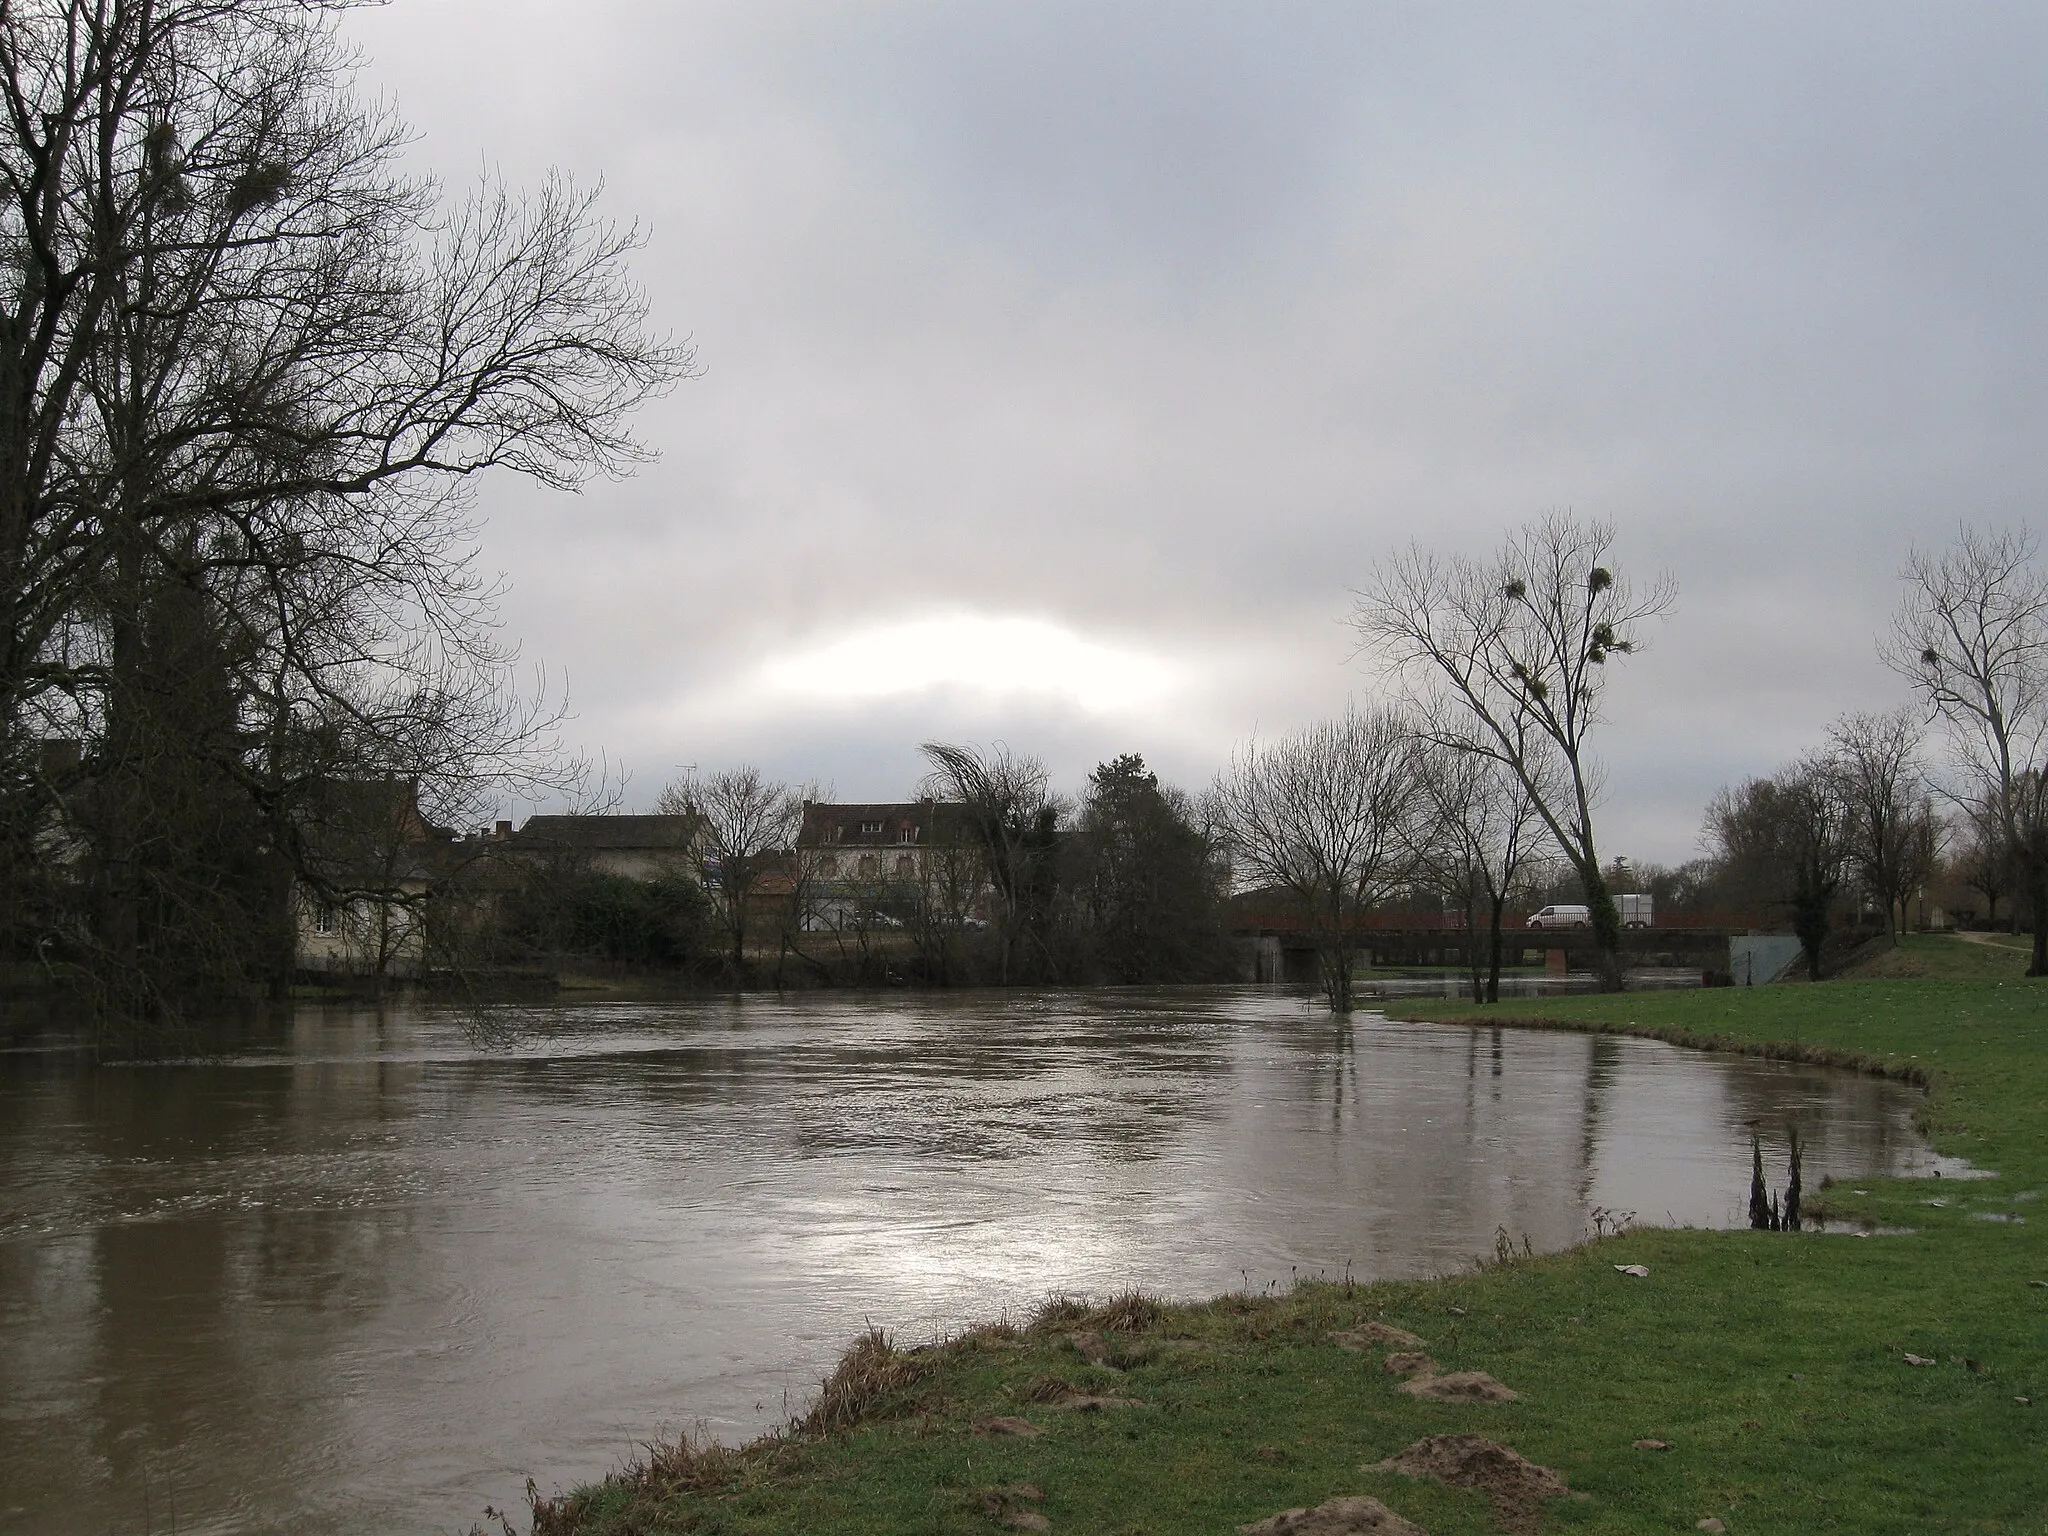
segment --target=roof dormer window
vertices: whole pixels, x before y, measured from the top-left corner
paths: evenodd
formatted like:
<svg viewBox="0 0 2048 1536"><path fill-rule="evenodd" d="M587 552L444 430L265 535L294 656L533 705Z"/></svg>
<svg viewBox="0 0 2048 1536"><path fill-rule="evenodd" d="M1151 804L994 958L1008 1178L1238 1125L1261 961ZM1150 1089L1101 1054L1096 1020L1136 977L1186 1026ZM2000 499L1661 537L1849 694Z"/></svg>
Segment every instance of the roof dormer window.
<svg viewBox="0 0 2048 1536"><path fill-rule="evenodd" d="M884 823L880 821L865 821L860 824L861 835L880 835L884 830Z"/></svg>

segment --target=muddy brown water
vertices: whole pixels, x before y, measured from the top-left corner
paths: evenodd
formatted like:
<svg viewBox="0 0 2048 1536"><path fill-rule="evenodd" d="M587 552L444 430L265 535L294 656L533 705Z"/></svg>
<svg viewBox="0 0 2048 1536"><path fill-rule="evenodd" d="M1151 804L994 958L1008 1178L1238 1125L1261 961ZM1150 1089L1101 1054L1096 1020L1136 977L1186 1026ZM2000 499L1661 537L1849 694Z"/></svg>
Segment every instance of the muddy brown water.
<svg viewBox="0 0 2048 1536"><path fill-rule="evenodd" d="M1343 1026L1290 994L1235 991L730 1000L572 1007L514 1046L478 1047L450 1012L306 1009L272 1046L205 1063L89 1069L59 1048L0 1051L0 1530L57 1535L465 1531L487 1503L516 1508L526 1475L548 1490L600 1475L651 1433L701 1423L723 1438L745 1438L797 1409L847 1341L870 1320L910 1339L1029 1307L1053 1289L1098 1293L1133 1285L1184 1296L1286 1284L1294 1274L1411 1276L1460 1268L1491 1249L1497 1227L1555 1249L1617 1210L1657 1222L1738 1225L1747 1195L1750 1126L1801 1126L1809 1178L1931 1170L1935 1162L1910 1127L1911 1091L1846 1073L1708 1056L1625 1038L1396 1024L1366 1014Z"/></svg>

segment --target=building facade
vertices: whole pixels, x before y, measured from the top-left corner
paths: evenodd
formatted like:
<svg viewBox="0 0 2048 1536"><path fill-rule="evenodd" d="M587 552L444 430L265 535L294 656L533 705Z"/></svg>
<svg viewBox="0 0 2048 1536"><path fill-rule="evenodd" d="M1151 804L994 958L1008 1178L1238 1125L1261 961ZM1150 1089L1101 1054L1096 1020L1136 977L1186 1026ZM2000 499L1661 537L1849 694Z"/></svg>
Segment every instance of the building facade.
<svg viewBox="0 0 2048 1536"><path fill-rule="evenodd" d="M868 924L894 928L916 922L974 923L985 920L988 892L986 864L964 805L923 799L915 802L853 803L806 802L795 851L795 876L804 906L802 926L809 929L838 929Z"/></svg>

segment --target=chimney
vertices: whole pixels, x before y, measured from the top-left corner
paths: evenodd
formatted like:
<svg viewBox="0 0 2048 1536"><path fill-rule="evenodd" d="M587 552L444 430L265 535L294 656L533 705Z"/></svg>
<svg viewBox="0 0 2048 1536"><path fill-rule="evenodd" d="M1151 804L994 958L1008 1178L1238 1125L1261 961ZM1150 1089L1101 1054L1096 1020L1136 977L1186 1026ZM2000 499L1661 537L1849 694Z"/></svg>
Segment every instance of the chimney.
<svg viewBox="0 0 2048 1536"><path fill-rule="evenodd" d="M508 820L498 820L495 824L495 837L499 840L509 839L512 834L512 822Z"/></svg>

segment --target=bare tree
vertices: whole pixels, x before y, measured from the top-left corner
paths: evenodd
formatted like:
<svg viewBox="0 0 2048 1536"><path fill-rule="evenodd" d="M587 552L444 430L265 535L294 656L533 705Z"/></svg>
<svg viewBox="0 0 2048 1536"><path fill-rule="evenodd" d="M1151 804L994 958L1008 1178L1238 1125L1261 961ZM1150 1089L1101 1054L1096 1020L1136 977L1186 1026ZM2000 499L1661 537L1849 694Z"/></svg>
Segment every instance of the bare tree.
<svg viewBox="0 0 2048 1536"><path fill-rule="evenodd" d="M1986 898L1985 925L1995 930L1999 922L1998 906L2000 897L2011 892L2015 882L2014 862L1996 810L1980 801L1965 801L1959 809L1955 825L1961 841L1954 860L1955 872L1963 883ZM2016 930L2016 923L2008 916L2008 926Z"/></svg>
<svg viewBox="0 0 2048 1536"><path fill-rule="evenodd" d="M756 766L746 765L715 774L691 773L663 790L656 804L661 814L690 816L697 821L696 852L702 885L712 894L730 939L730 964L735 981L744 976L745 954L752 906L765 874L790 852L801 827L807 793L802 788L767 779Z"/></svg>
<svg viewBox="0 0 2048 1536"><path fill-rule="evenodd" d="M258 843L289 852L292 820L308 788L339 773L400 773L433 728L512 727L515 758L540 739L516 734L533 719L477 707L503 690L510 654L492 635L493 586L474 572L467 488L493 467L566 488L646 456L624 425L632 409L690 370L689 351L645 334L645 303L624 272L638 235L599 220L590 195L555 177L526 199L489 184L448 212L436 188L398 172L404 126L352 96L354 60L335 33L340 5L311 0L41 0L0 15L0 588L0 776L12 877L33 866L38 830L84 810L34 767L40 739L81 741L100 889L90 947L126 966L178 947L141 934L153 788L177 760L216 803L253 810ZM171 609L187 636L207 636L207 665L235 718L203 733L149 703ZM502 744L470 735L457 754L476 773ZM367 764L333 754L375 743Z"/></svg>
<svg viewBox="0 0 2048 1536"><path fill-rule="evenodd" d="M1607 987L1621 986L1621 923L1601 867L1593 825L1601 774L1589 743L1600 718L1609 660L1641 650L1646 622L1665 614L1676 596L1674 583L1662 576L1639 597L1611 564L1614 528L1560 510L1524 525L1491 560L1439 556L1415 546L1385 561L1358 597L1353 617L1361 648L1389 666L1407 689L1409 705L1426 736L1452 749L1493 759L1514 775L1584 888Z"/></svg>
<svg viewBox="0 0 2048 1536"><path fill-rule="evenodd" d="M960 804L987 863L987 875L997 901L1000 984L1008 984L1023 961L1050 968L1053 959L1047 939L1058 875L1057 848L1064 805L1051 791L1046 765L1031 755L1014 753L1000 743L989 749L927 741L919 748L933 767L922 789L930 800Z"/></svg>
<svg viewBox="0 0 2048 1536"><path fill-rule="evenodd" d="M978 920L976 912L990 888L988 859L978 841L968 842L955 835L965 816L965 807L929 800L925 804L929 840L917 858L915 879L905 892L908 925L925 978L941 985L952 985L964 971L964 938Z"/></svg>
<svg viewBox="0 0 2048 1536"><path fill-rule="evenodd" d="M1413 736L1402 714L1378 707L1307 727L1266 748L1253 741L1236 753L1209 792L1209 819L1233 853L1238 883L1286 891L1302 911L1317 949L1324 990L1333 1012L1350 1013L1359 918L1409 875L1407 820L1419 795Z"/></svg>
<svg viewBox="0 0 2048 1536"><path fill-rule="evenodd" d="M1913 711L1901 709L1881 714L1847 715L1830 728L1831 764L1847 814L1846 834L1849 863L1863 886L1882 905L1885 934L1896 941L1908 895L1930 877L1940 852L1941 824L1935 815L1919 754L1922 731Z"/></svg>
<svg viewBox="0 0 2048 1536"><path fill-rule="evenodd" d="M1494 759L1479 754L1459 752L1424 737L1416 758L1423 814L1410 818L1413 858L1443 894L1460 905L1468 941L1473 1001L1498 1002L1505 907L1536 855L1538 840L1545 835L1532 798L1518 779ZM1483 976L1477 938L1482 915L1487 935Z"/></svg>
<svg viewBox="0 0 2048 1536"><path fill-rule="evenodd" d="M1880 649L1888 665L1912 682L1926 704L1946 724L1952 756L1961 781L1955 798L1982 807L2007 850L2032 909L2033 944L2028 976L2048 976L2048 573L2039 562L2038 539L2031 529L1986 534L1965 526L1954 545L1937 558L1915 550L1901 574L1908 592Z"/></svg>

